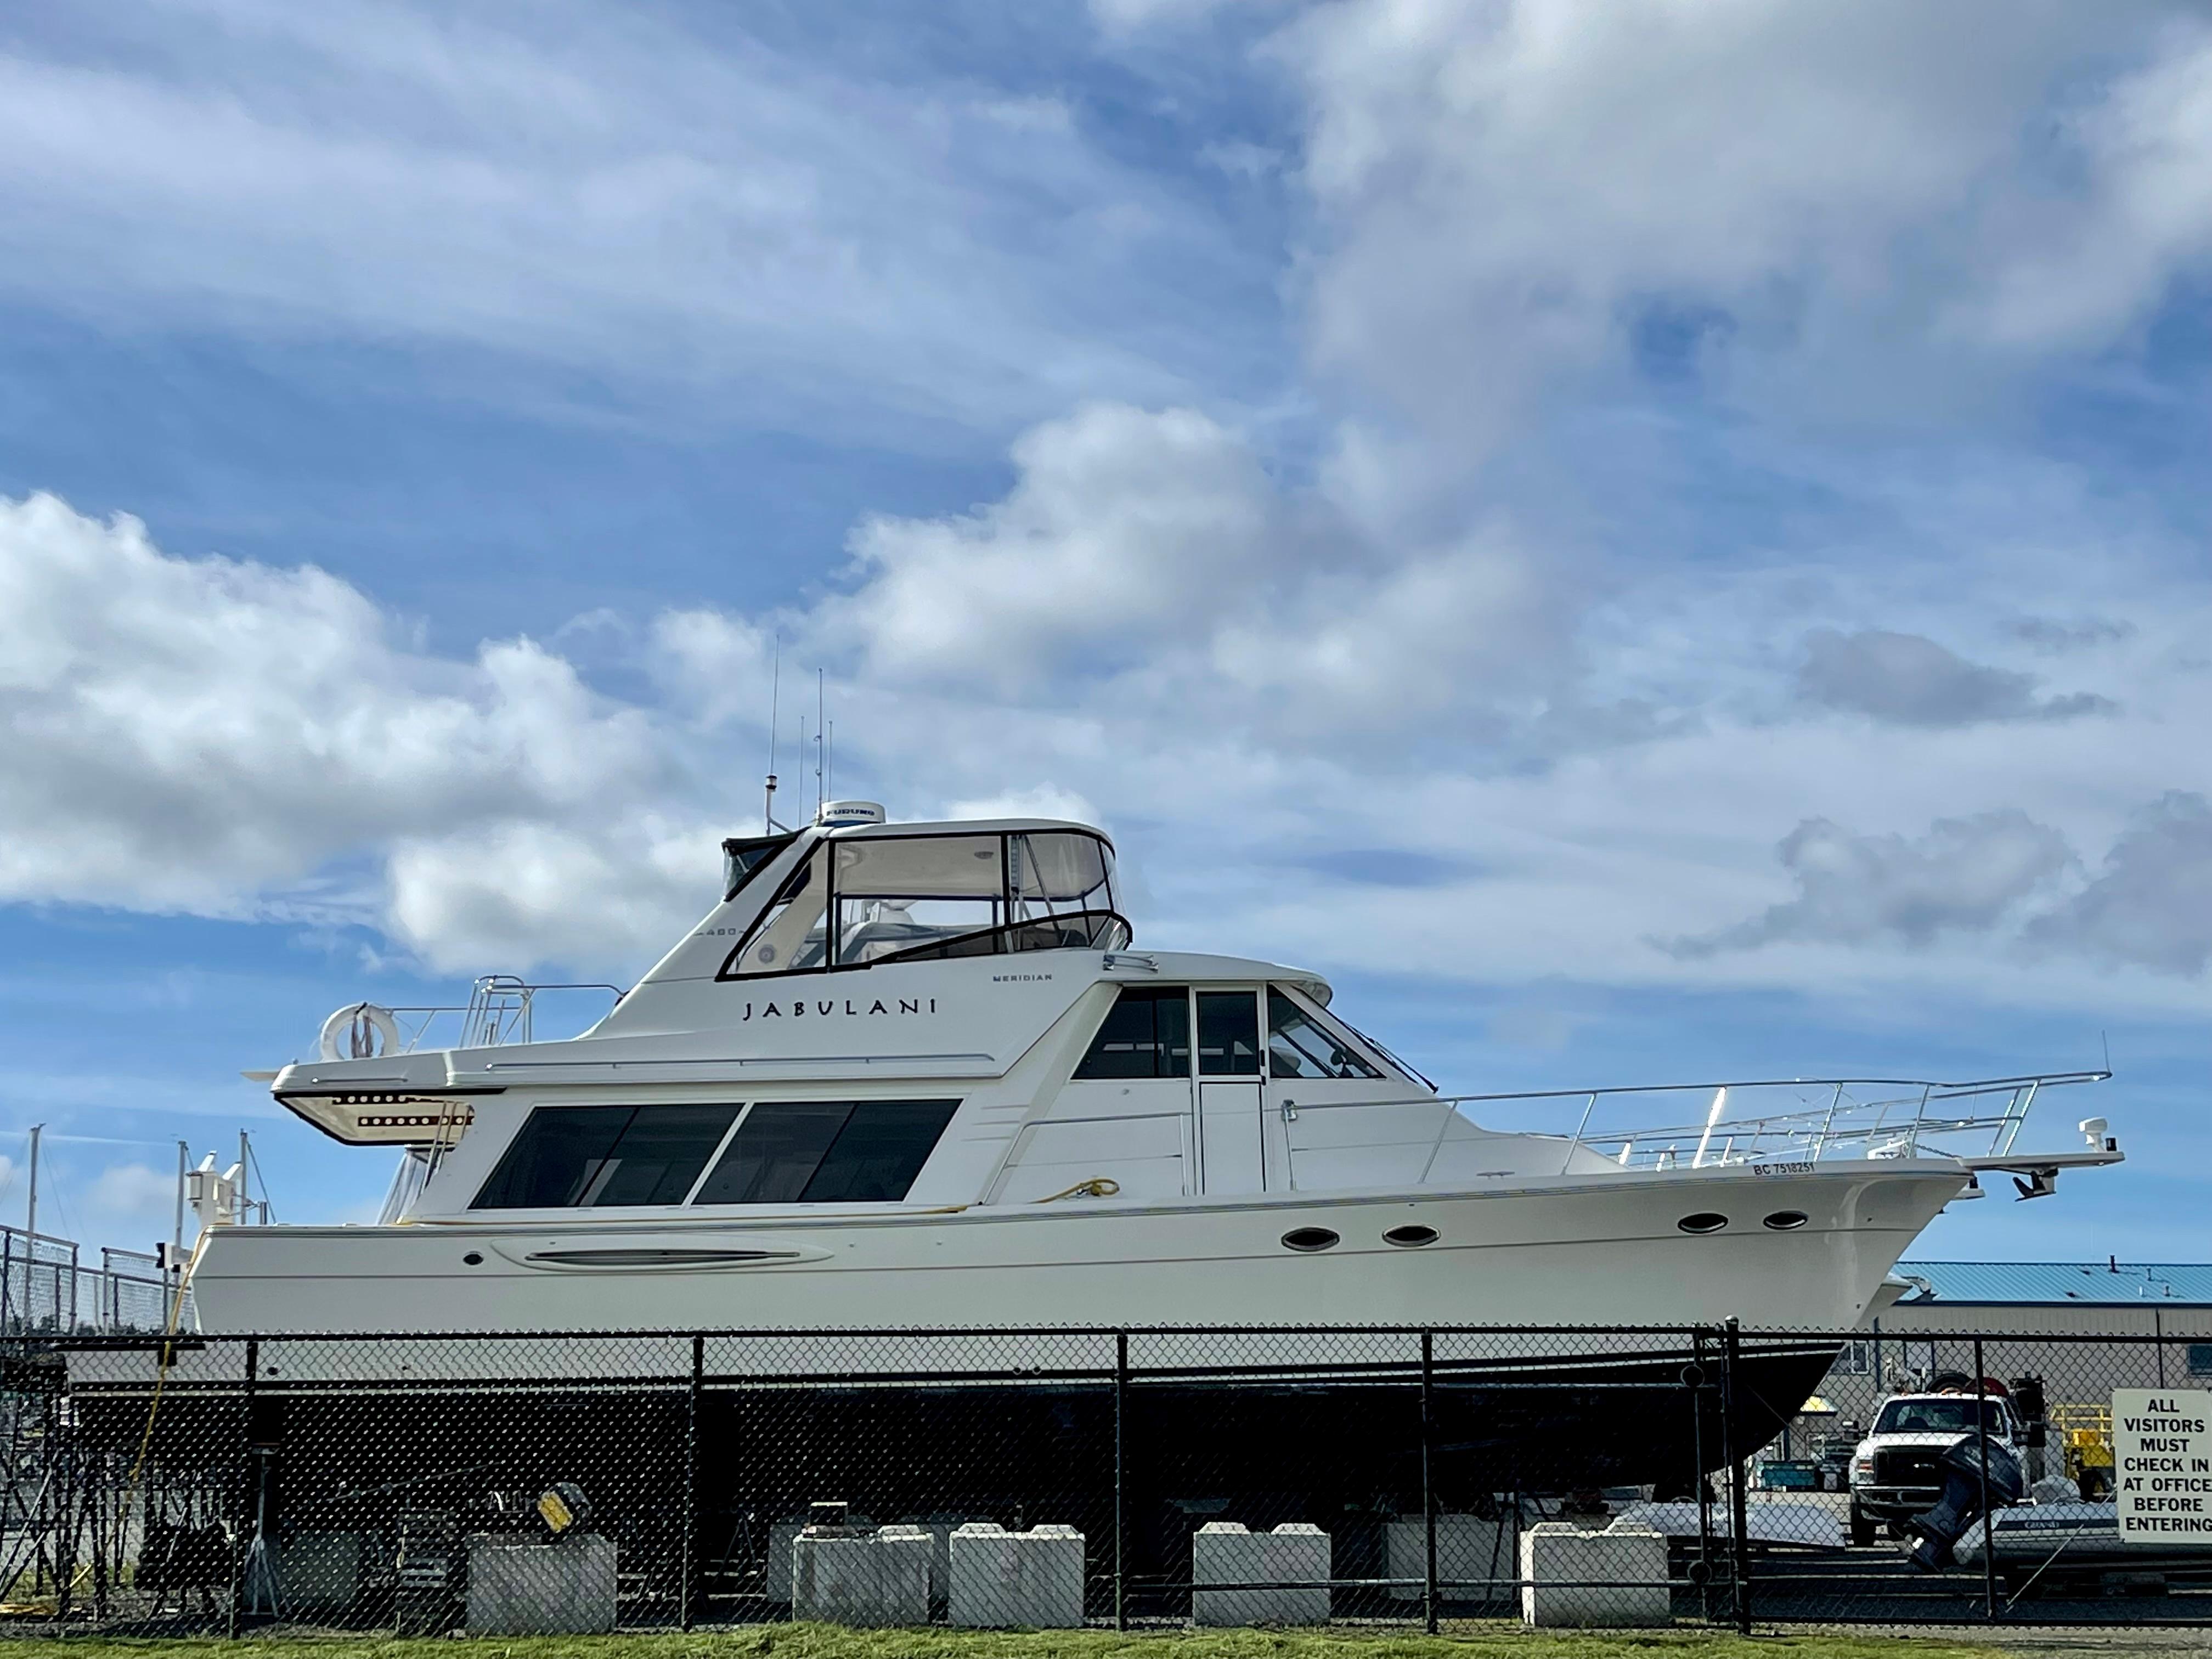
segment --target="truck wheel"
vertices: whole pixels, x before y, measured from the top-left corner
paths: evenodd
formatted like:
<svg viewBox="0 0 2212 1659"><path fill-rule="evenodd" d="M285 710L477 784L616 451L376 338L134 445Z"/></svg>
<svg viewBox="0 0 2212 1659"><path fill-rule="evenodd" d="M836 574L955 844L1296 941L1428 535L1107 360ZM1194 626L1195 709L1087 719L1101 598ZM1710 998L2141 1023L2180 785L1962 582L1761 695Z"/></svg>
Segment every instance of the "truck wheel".
<svg viewBox="0 0 2212 1659"><path fill-rule="evenodd" d="M1857 1504L1854 1504L1850 1507L1848 1526L1849 1541L1852 1547L1864 1547L1874 1545L1876 1536L1876 1528L1874 1522L1863 1515Z"/></svg>

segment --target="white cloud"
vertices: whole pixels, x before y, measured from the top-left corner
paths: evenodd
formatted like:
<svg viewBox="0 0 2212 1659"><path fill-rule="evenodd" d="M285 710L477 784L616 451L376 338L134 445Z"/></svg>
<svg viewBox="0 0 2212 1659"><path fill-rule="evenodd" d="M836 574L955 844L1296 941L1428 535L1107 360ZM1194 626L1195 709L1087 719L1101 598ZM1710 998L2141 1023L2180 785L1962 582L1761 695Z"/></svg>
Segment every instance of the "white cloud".
<svg viewBox="0 0 2212 1659"><path fill-rule="evenodd" d="M716 415L803 429L905 431L945 418L1000 431L1086 395L1174 396L1194 364L1214 362L1218 336L1139 314L1160 295L1213 283L1239 259L1203 215L1088 141L1056 100L931 77L917 52L902 77L769 47L731 21L571 0L456 14L421 4L200 0L76 17L67 29L13 31L0 62L0 292L136 333L164 326L287 342L338 340L476 352L593 375L636 407L662 407L687 388L708 394ZM468 358L455 380L474 396L507 375Z"/></svg>
<svg viewBox="0 0 2212 1659"><path fill-rule="evenodd" d="M497 851L549 857L544 846L514 847L523 827L618 822L608 804L658 799L677 786L669 752L646 714L597 697L567 662L526 640L486 643L469 663L435 658L409 647L368 598L326 572L165 555L134 520L90 520L48 495L0 503L0 713L9 739L0 751L0 895L17 900L64 900L239 915L276 896L294 911L316 908L303 884L336 860L404 848L402 932L442 961L428 867L441 858L471 860Z"/></svg>
<svg viewBox="0 0 2212 1659"><path fill-rule="evenodd" d="M1759 0L1692 6L1676 0L1373 0L1319 9L1279 35L1273 48L1305 90L1312 120L1306 175L1322 212L1311 275L1310 338L1316 364L1340 383L1381 401L1429 441L1495 443L1529 407L1616 382L1632 370L1709 380L1741 398L1858 406L1887 424L1959 398L1979 379L2059 346L2098 345L2135 323L2206 250L2212 207L2202 167L2202 33L2158 27L2172 6L1965 3L1932 7L1893 0L1838 8Z"/></svg>
<svg viewBox="0 0 2212 1659"><path fill-rule="evenodd" d="M2072 855L2063 836L2014 809L1937 821L1923 837L1854 834L1825 819L1807 820L1780 843L1778 857L1798 886L1799 895L1751 920L1703 938L1675 941L1668 948L1683 956L1699 956L1796 939L1860 945L1926 945L1948 931L1984 932L2066 869Z"/></svg>
<svg viewBox="0 0 2212 1659"><path fill-rule="evenodd" d="M869 519L851 542L861 585L849 600L830 608L823 628L855 641L871 671L890 679L948 680L1013 691L1047 678L1071 679L1151 660L1262 599L1271 566L1295 559L1297 550L1273 488L1249 444L1203 414L1182 409L1152 413L1124 405L1095 404L1031 430L1013 446L1018 482L1005 499L952 520Z"/></svg>
<svg viewBox="0 0 2212 1659"><path fill-rule="evenodd" d="M2042 945L2173 975L2198 976L2212 957L2212 805L2201 793L2172 792L2138 811L2113 844L2098 876L2069 902L2035 921L2029 931L2031 939Z"/></svg>

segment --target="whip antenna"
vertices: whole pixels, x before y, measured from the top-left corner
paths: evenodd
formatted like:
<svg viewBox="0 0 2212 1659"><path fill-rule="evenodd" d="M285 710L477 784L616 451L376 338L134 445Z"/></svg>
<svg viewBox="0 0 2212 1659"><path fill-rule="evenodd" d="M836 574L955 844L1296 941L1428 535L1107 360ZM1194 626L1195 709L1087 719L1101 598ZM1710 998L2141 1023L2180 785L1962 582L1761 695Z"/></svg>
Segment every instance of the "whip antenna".
<svg viewBox="0 0 2212 1659"><path fill-rule="evenodd" d="M776 769L777 729L780 714L780 674L781 636L779 631L775 636L772 666L771 717L769 725L769 761L765 781L763 815L763 835L774 834L778 827L773 815L774 797L778 786Z"/></svg>

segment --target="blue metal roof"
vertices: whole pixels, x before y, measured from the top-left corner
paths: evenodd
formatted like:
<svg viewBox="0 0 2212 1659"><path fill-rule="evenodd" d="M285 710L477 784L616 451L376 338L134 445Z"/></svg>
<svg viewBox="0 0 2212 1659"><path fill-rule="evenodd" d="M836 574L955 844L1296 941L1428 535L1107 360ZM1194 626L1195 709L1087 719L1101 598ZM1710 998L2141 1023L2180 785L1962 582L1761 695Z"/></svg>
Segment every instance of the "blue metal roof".
<svg viewBox="0 0 2212 1659"><path fill-rule="evenodd" d="M1893 1271L1893 1276L1925 1282L1900 1299L1900 1304L1936 1302L1956 1304L2061 1304L2073 1303L2139 1305L2148 1303L2212 1305L2212 1264L2123 1264L2109 1259L2104 1263L1901 1261Z"/></svg>

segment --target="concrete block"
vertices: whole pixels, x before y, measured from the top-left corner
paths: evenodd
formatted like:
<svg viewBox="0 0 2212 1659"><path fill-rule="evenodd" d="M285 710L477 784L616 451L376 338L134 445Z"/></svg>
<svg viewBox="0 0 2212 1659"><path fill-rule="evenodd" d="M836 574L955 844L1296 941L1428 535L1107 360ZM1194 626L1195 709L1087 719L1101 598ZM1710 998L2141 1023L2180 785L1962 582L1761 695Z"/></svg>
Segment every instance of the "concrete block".
<svg viewBox="0 0 2212 1659"><path fill-rule="evenodd" d="M1444 1514L1437 1516L1437 1571L1440 1581L1511 1580L1517 1573L1510 1522L1487 1521L1470 1515ZM1426 1531L1424 1519L1389 1521L1385 1527L1386 1576L1393 1579L1423 1580L1426 1568ZM1445 1598L1460 1601L1505 1600L1510 1597L1510 1586L1449 1588L1440 1592ZM1396 1601L1419 1601L1424 1592L1419 1582L1390 1589L1389 1596Z"/></svg>
<svg viewBox="0 0 2212 1659"><path fill-rule="evenodd" d="M614 1631L617 1612L617 1544L609 1538L588 1534L568 1537L551 1545L502 1534L477 1534L467 1539L468 1581L465 1601L465 1630L470 1636L603 1634Z"/></svg>
<svg viewBox="0 0 2212 1659"><path fill-rule="evenodd" d="M764 1565L763 1593L765 1600L788 1606L793 1601L793 1542L808 1524L801 1518L771 1523L768 1536L768 1549ZM848 1525L858 1529L872 1529L874 1524L870 1517L856 1515L849 1517Z"/></svg>
<svg viewBox="0 0 2212 1659"><path fill-rule="evenodd" d="M915 1627L928 1623L931 1536L922 1527L904 1525L884 1527L872 1534L821 1536L802 1530L794 1540L793 1553L793 1618L864 1628Z"/></svg>
<svg viewBox="0 0 2212 1659"><path fill-rule="evenodd" d="M1037 1526L1026 1533L1008 1533L992 1522L963 1524L950 1535L948 1618L952 1626L973 1628L1075 1628L1084 1624L1085 1537L1074 1528L1060 1525Z"/></svg>
<svg viewBox="0 0 2212 1659"><path fill-rule="evenodd" d="M1633 1522L1618 1521L1604 1531L1585 1531L1568 1522L1542 1522L1522 1534L1522 1619L1530 1626L1583 1627L1650 1627L1671 1624L1665 1534Z"/></svg>
<svg viewBox="0 0 2212 1659"><path fill-rule="evenodd" d="M1202 1626L1304 1625L1326 1623L1330 1614L1330 1591L1322 1582L1331 1577L1331 1540L1329 1535L1310 1523L1285 1523L1271 1532L1252 1533L1238 1522L1208 1522L1193 1538L1193 1584L1245 1584L1260 1588L1222 1590L1194 1589L1193 1623Z"/></svg>

